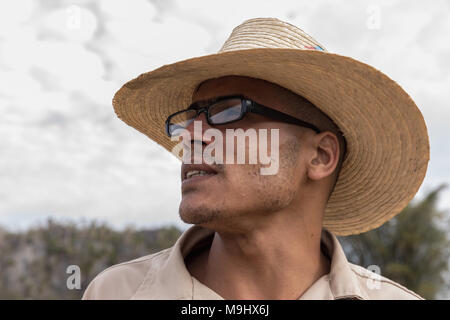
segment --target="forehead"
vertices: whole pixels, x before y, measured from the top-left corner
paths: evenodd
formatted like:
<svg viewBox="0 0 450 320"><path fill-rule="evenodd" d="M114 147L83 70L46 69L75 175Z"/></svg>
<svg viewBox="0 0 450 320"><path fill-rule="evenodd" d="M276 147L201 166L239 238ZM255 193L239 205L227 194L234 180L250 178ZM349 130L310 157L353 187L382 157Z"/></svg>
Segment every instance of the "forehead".
<svg viewBox="0 0 450 320"><path fill-rule="evenodd" d="M291 113L299 110L299 107L308 103L304 98L295 94L287 89L273 83L261 79L239 76L226 76L218 78L206 80L198 86L197 90L193 95L192 101L195 102L228 95L243 95L257 102L279 110Z"/></svg>

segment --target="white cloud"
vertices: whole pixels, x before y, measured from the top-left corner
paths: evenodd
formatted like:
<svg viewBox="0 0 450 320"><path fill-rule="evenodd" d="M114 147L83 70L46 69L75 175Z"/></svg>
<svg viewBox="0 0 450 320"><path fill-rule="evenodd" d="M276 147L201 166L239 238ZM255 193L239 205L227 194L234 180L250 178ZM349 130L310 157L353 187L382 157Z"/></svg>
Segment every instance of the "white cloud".
<svg viewBox="0 0 450 320"><path fill-rule="evenodd" d="M57 37L62 38L66 41L85 42L90 41L93 37L98 27L98 20L94 13L88 8L75 5L72 5L49 12L42 20L40 26L42 34L47 37Z"/></svg>
<svg viewBox="0 0 450 320"><path fill-rule="evenodd" d="M30 19L34 9L35 1L31 0L18 0L10 2L0 1L0 30L4 31L9 31L16 26L26 22Z"/></svg>
<svg viewBox="0 0 450 320"><path fill-rule="evenodd" d="M23 226L46 216L100 218L119 226L133 222L139 225L155 225L173 223L182 226L177 211L180 196L179 163L168 152L116 118L111 105L113 94L125 82L142 73L172 62L215 52L224 42L235 26L247 19L257 17L277 17L299 26L332 51L357 58L380 69L399 83L414 99L422 111L429 127L432 153L428 174L419 195L430 188L450 179L447 124L450 119L450 77L446 72L449 67L450 42L445 41L450 29L448 1L434 1L433 5L419 1L352 1L338 2L329 0L301 2L293 1L166 1L162 2L107 0L96 2L86 0L77 3L78 14L70 1L54 3L46 7L32 0L0 3L0 137L0 173L0 224ZM381 21L379 31L367 28L368 5L379 5ZM446 192L439 205L450 208L450 192Z"/></svg>
<svg viewBox="0 0 450 320"><path fill-rule="evenodd" d="M101 12L105 14L109 18L114 19L117 21L125 21L129 22L134 21L141 21L153 19L157 13L157 10L151 2L144 0L125 1L119 0L99 0Z"/></svg>

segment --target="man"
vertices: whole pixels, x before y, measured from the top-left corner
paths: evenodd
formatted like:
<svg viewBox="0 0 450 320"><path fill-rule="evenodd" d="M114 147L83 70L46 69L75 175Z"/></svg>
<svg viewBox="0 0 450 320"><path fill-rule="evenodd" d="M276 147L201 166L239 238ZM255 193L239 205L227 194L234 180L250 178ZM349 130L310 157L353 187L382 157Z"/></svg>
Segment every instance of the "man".
<svg viewBox="0 0 450 320"><path fill-rule="evenodd" d="M114 97L113 104L119 117L180 157L175 147L182 132L184 150L195 151L182 159L182 197L179 213L183 221L194 225L182 234L174 246L160 252L108 268L94 279L85 291L83 299L422 299L419 295L384 277L348 262L335 235L349 235L367 231L379 226L401 211L417 191L424 177L429 159L428 134L422 115L412 100L396 83L380 72L354 59L329 53L316 41L296 27L276 19L260 18L246 21L235 29L218 54L186 60L144 74L124 85ZM221 140L216 138L236 129L257 131L258 144L246 143L244 163L217 162L219 154L236 156L241 151L238 145L227 140L215 150L212 163L205 156L208 148ZM250 163L250 152L263 149L261 132L270 132L266 142L271 159L278 163L273 174L261 174L267 163ZM205 133L215 129L215 139ZM195 158L203 154L200 164Z"/></svg>

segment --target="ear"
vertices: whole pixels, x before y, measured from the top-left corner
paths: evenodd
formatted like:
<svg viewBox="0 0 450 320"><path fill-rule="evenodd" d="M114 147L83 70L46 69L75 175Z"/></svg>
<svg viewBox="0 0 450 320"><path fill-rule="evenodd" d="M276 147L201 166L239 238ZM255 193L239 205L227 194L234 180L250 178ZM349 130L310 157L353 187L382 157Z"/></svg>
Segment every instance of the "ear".
<svg viewBox="0 0 450 320"><path fill-rule="evenodd" d="M336 135L329 131L325 131L318 134L314 137L312 142L313 150L312 156L309 161L307 175L312 180L319 180L327 177L331 175L334 171L338 163L339 157L339 143Z"/></svg>

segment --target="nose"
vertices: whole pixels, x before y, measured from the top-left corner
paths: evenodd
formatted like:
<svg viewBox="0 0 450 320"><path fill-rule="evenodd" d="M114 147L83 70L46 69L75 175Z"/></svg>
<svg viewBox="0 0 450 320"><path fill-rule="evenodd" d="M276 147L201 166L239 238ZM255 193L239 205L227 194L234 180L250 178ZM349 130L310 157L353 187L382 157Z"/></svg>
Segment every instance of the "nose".
<svg viewBox="0 0 450 320"><path fill-rule="evenodd" d="M194 139L194 131L196 127L199 128L200 127L198 123L197 126L195 126L195 122L201 122L201 131L197 133L198 134L200 133L203 138L204 131L210 128L211 128L208 123L207 121L206 112L201 112L200 115L195 118L186 128L186 129L190 134L192 139Z"/></svg>
<svg viewBox="0 0 450 320"><path fill-rule="evenodd" d="M191 157L191 163L197 163L195 159L201 157L198 159L204 159L202 158L204 148L211 142L209 141L205 141L204 132L210 127L207 121L207 117L205 112L201 112L200 115L195 118L186 128L187 133L189 133L189 138L184 143L190 144L191 149L190 154L187 156ZM201 146L201 149L199 150L193 145L198 144ZM196 128L198 131L201 127L201 131L195 132ZM203 160L200 160L200 163L203 163ZM197 152L202 152L198 155ZM194 123L197 122L197 124Z"/></svg>

